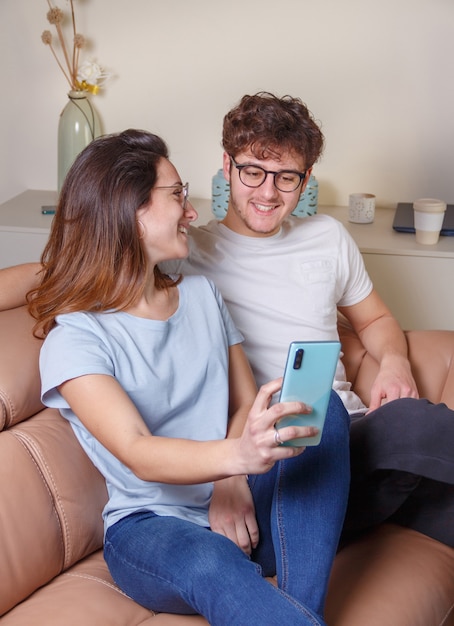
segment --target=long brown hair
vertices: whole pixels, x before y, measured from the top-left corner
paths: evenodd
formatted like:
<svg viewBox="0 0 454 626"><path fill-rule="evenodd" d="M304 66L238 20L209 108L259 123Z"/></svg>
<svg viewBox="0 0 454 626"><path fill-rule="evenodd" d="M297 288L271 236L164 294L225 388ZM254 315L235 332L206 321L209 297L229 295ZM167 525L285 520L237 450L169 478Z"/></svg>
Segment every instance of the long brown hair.
<svg viewBox="0 0 454 626"><path fill-rule="evenodd" d="M157 180L157 167L160 160L169 156L167 146L161 138L148 132L130 129L119 134L103 136L89 144L77 157L63 184L49 239L41 258L43 268L40 286L27 295L30 312L37 321L35 333L46 335L52 327L58 314L79 311L100 311L125 309L138 299L143 291L148 270L146 258L141 247L135 212L150 200L150 193ZM177 283L162 273L156 266L154 270L155 285L162 290Z"/></svg>

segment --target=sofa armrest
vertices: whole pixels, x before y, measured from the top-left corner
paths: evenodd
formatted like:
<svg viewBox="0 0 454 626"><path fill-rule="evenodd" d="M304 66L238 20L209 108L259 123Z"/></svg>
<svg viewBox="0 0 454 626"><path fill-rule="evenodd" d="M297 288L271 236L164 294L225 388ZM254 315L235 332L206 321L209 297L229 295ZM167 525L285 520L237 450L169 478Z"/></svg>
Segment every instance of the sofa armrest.
<svg viewBox="0 0 454 626"><path fill-rule="evenodd" d="M448 406L454 409L454 331L419 330L405 332L409 348L409 357L415 379L421 396L426 398L433 402L443 402Z"/></svg>
<svg viewBox="0 0 454 626"><path fill-rule="evenodd" d="M454 408L454 331L446 330L415 330L404 332L407 340L409 358L413 373L420 395L435 403L442 402L446 403L449 407ZM377 361L369 354L352 328L344 318L339 318L338 327L344 355L342 359L347 373L347 378L352 384L353 389L361 398L367 406L370 401L370 390L379 368Z"/></svg>

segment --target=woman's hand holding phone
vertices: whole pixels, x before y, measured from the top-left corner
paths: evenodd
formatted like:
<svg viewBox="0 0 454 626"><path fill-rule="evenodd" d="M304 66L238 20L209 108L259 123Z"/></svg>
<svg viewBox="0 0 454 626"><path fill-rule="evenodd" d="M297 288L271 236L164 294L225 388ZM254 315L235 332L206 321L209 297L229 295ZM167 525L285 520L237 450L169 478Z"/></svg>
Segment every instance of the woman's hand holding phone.
<svg viewBox="0 0 454 626"><path fill-rule="evenodd" d="M251 408L241 436L236 442L237 446L238 459L242 468L240 473L249 474L262 474L270 470L277 461L296 456L304 452L304 446L298 447L289 447L282 445L287 439L303 439L317 436L319 428L312 426L291 425L279 431L279 437L276 436L275 424L285 417L296 414L311 414L312 408L304 403L299 401L282 402L269 406L273 395L281 390L282 377L266 384L261 387Z"/></svg>

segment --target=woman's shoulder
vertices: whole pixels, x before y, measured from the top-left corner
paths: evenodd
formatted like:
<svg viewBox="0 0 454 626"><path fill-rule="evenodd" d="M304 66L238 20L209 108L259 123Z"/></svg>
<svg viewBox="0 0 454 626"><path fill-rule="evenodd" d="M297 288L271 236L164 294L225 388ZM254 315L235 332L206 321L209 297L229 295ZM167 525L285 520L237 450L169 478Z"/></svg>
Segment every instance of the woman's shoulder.
<svg viewBox="0 0 454 626"><path fill-rule="evenodd" d="M189 299L200 301L207 305L209 303L218 308L224 308L224 302L221 293L215 283L208 277L202 274L191 274L189 275L185 275L181 284L186 290Z"/></svg>
<svg viewBox="0 0 454 626"><path fill-rule="evenodd" d="M82 311L73 312L58 314L55 320L56 324L50 332L51 334L58 330L68 336L77 334L80 336L83 334L91 335L92 334L98 335L113 326L118 325L119 312L113 311L98 312Z"/></svg>
<svg viewBox="0 0 454 626"><path fill-rule="evenodd" d="M199 274L189 274L184 276L181 285L186 291L189 297L205 301L214 299L219 303L222 299L220 292L213 281L205 275Z"/></svg>
<svg viewBox="0 0 454 626"><path fill-rule="evenodd" d="M62 313L56 316L56 321L58 325L65 325L69 326L76 325L89 325L95 322L95 321L100 315L104 315L106 313L95 313L87 311L76 311L74 312Z"/></svg>
<svg viewBox="0 0 454 626"><path fill-rule="evenodd" d="M215 292L216 288L214 283L211 279L204 275L200 274L189 274L183 276L183 282L187 288L204 290L209 289Z"/></svg>

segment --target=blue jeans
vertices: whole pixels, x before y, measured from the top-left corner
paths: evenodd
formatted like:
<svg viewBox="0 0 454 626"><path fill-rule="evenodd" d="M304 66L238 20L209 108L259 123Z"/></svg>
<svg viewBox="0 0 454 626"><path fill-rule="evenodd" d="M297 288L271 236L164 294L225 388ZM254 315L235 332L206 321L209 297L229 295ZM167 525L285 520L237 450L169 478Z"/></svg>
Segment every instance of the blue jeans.
<svg viewBox="0 0 454 626"><path fill-rule="evenodd" d="M124 518L108 529L106 534L104 555L113 577L122 590L142 605L156 611L186 614L201 613L212 626L280 626L285 623L295 626L324 625L322 614L327 585L343 522L349 490L349 419L340 399L333 391L331 398L321 445L306 449L302 455L276 464L267 474L250 477L250 486L254 499L260 532L260 544L249 559L233 542L221 535L186 521L142 511ZM271 585L264 577L276 575L278 580L278 588Z"/></svg>

